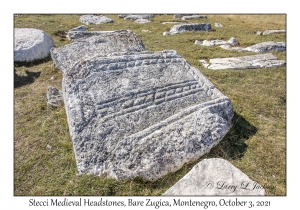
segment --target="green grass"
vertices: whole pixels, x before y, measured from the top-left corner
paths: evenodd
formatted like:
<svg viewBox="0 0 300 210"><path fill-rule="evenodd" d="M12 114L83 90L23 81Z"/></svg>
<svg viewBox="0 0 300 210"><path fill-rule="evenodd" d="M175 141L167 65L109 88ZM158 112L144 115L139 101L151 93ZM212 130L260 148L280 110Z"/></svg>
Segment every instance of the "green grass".
<svg viewBox="0 0 300 210"><path fill-rule="evenodd" d="M168 24L164 25L160 22L174 21L173 15L157 15L151 19L152 23L140 24L118 18L117 15L106 15L114 20L114 23L99 25L88 25L88 31L130 29L141 37L147 50L152 51L159 51L169 49L175 50L203 73L222 93L230 98L233 104L235 112L232 128L221 142L199 161L204 158L220 157L226 159L249 176L253 180L261 184L274 187L266 189L268 195L286 195L286 67L265 69L212 71L202 67L198 60L211 58L250 55L256 53L246 53L225 50L218 47L206 47L193 44L195 40L201 40L220 39L227 40L231 37L235 37L243 47L266 41L286 41L286 34L281 34L257 36L256 31L263 31L269 29L286 29L286 15L209 15L207 20L197 20L192 22L210 22L214 30L210 32L190 32L164 37L162 33L169 30L172 25ZM187 173L197 162L185 165L179 171L171 173L159 180L152 182L139 179L119 181L91 175L78 175L64 107L59 107L55 109L48 107L46 101L46 92L49 85L61 89L62 72L54 66L50 58L28 64L16 64L14 69L15 73L14 106L14 195L150 195L161 195ZM54 39L57 48L70 42L61 35L70 29L83 24L79 20L80 15L23 15L14 17L14 27L30 27L43 30ZM286 52L272 52L280 59L286 59ZM214 28L216 22L223 24L223 28ZM52 146L50 150L45 149L48 145ZM149 29L150 33L141 32Z"/></svg>

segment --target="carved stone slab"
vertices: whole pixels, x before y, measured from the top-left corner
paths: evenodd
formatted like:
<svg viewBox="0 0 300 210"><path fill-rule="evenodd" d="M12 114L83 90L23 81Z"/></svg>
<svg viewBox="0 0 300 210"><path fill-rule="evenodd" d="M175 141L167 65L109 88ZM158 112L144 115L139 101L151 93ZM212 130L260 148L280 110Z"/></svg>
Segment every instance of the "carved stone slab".
<svg viewBox="0 0 300 210"><path fill-rule="evenodd" d="M173 26L170 30L171 35L188 31L207 31L207 32L211 31L211 27L210 23L188 23L186 24L180 24Z"/></svg>
<svg viewBox="0 0 300 210"><path fill-rule="evenodd" d="M210 159L205 159L200 162L192 168L192 170L188 173L174 185L163 194L164 195L204 195L208 195L212 196L215 195L220 196L229 195L240 196L238 195L250 196L265 195L265 189L261 185L256 182L252 180L245 174L240 170L234 166L229 162L223 159L217 158L212 158Z"/></svg>
<svg viewBox="0 0 300 210"><path fill-rule="evenodd" d="M128 51L126 52L118 52L102 55L79 56L71 65L65 65L56 60L57 66L62 66L64 73L62 86L70 133L73 144L79 173L86 173L106 176L118 179L133 178L139 176L147 180L155 180L161 178L170 172L180 169L183 164L194 161L218 144L230 128L233 111L231 101L212 85L200 72L174 51L151 52L145 51ZM54 52L56 54L64 54L63 50ZM54 54L54 58L62 57Z"/></svg>
<svg viewBox="0 0 300 210"><path fill-rule="evenodd" d="M144 51L145 49L142 41L134 32L127 30L120 30L118 31L103 31L99 32L79 31L69 31L68 36L73 42L60 48L51 48L51 56L54 63L59 68L63 71L70 69L74 62L79 60L97 55L106 55L115 52L140 51Z"/></svg>
<svg viewBox="0 0 300 210"><path fill-rule="evenodd" d="M237 69L235 70L243 69L264 68L269 68L273 67L284 66L287 62L283 60L278 60L273 54L269 53L266 54L262 54L247 56L236 57L226 58L220 58L210 59L208 64L205 60L199 60L199 61L204 67L212 70L227 69Z"/></svg>

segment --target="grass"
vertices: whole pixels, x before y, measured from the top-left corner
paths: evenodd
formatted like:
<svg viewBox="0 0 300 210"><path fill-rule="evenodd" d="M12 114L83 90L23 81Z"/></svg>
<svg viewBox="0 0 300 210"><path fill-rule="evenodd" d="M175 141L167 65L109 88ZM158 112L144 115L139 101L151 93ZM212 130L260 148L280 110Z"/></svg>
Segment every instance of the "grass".
<svg viewBox="0 0 300 210"><path fill-rule="evenodd" d="M163 25L162 22L174 21L173 15L157 15L151 19L152 23L140 24L124 20L113 14L107 16L113 19L114 23L99 25L88 25L88 31L130 29L140 36L147 50L152 51L159 51L169 49L175 50L203 73L222 93L230 98L234 106L235 113L232 127L225 137L210 153L199 159L217 157L226 159L249 176L253 180L266 186L267 195L286 195L286 67L263 69L214 71L203 68L197 60L202 59L238 56L256 54L225 50L218 47L205 47L193 44L195 40L201 40L220 39L227 40L231 37L235 37L243 47L266 41L286 41L286 34L280 34L257 36L256 31L263 31L269 29L286 29L286 15L209 15L207 20L197 20L192 22L209 22L214 30L210 32L190 32L164 37L162 33L169 30L172 25ZM23 63L15 64L14 93L14 193L16 195L100 195L104 196L117 195L160 195L173 185L189 171L197 162L185 165L179 171L171 173L159 180L151 182L140 179L118 181L91 175L78 175L64 107L59 107L55 109L48 107L46 101L46 92L49 85L53 86L61 90L62 72L54 66L51 58L28 64ZM57 48L70 42L63 36L68 30L83 24L79 22L80 15L26 15L14 16L14 27L30 27L43 30L52 37ZM280 59L286 59L286 52L272 52ZM223 24L224 28L214 28L216 22ZM48 145L52 146L50 150L46 149ZM149 33L141 32L149 29Z"/></svg>

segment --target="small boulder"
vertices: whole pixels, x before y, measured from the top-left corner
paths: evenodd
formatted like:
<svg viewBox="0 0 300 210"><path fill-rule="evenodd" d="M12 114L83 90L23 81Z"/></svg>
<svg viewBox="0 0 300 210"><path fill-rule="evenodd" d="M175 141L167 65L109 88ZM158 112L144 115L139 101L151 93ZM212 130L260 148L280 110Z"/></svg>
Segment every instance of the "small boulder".
<svg viewBox="0 0 300 210"><path fill-rule="evenodd" d="M215 25L213 26L218 27L223 27L223 25L219 23L215 23Z"/></svg>
<svg viewBox="0 0 300 210"><path fill-rule="evenodd" d="M51 86L48 86L47 91L47 104L52 107L56 107L60 106L64 104L62 93L62 92L60 91L56 88Z"/></svg>
<svg viewBox="0 0 300 210"><path fill-rule="evenodd" d="M138 19L133 22L135 22L141 24L143 24L151 22L152 21L150 21L147 19L140 18L142 19Z"/></svg>
<svg viewBox="0 0 300 210"><path fill-rule="evenodd" d="M49 55L50 51L51 48L55 46L53 40L48 34L41 30L32 28L15 28L14 33L15 31L14 37L15 35L14 56L14 61L19 62L28 62L45 58Z"/></svg>
<svg viewBox="0 0 300 210"><path fill-rule="evenodd" d="M115 22L111 19L105 16L101 15L82 15L79 20L81 22L87 25L98 24L112 23Z"/></svg>

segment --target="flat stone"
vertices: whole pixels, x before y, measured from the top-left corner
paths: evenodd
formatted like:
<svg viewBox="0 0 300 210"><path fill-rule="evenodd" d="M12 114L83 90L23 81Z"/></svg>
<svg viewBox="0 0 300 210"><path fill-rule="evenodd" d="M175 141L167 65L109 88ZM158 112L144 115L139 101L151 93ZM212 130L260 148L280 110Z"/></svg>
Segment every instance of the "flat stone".
<svg viewBox="0 0 300 210"><path fill-rule="evenodd" d="M184 20L199 19L207 19L207 16L201 15L190 15L188 16L182 16L182 18L180 19Z"/></svg>
<svg viewBox="0 0 300 210"><path fill-rule="evenodd" d="M223 25L219 23L215 23L214 26L217 27L223 27Z"/></svg>
<svg viewBox="0 0 300 210"><path fill-rule="evenodd" d="M169 32L163 32L163 36L167 36L172 34Z"/></svg>
<svg viewBox="0 0 300 210"><path fill-rule="evenodd" d="M266 42L260 43L250 46L244 49L247 51L258 52L262 53L261 52L279 51L286 51L286 43L284 42L275 42L269 41L271 42Z"/></svg>
<svg viewBox="0 0 300 210"><path fill-rule="evenodd" d="M143 24L151 22L152 21L150 21L147 19L140 18L142 19L138 19L133 22L135 22L141 24Z"/></svg>
<svg viewBox="0 0 300 210"><path fill-rule="evenodd" d="M175 19L180 18L182 18L184 16L189 16L198 15L196 14L174 14L173 18Z"/></svg>
<svg viewBox="0 0 300 210"><path fill-rule="evenodd" d="M112 19L102 15L82 15L79 20L81 22L88 25L97 24L113 23L114 21Z"/></svg>
<svg viewBox="0 0 300 210"><path fill-rule="evenodd" d="M50 86L48 86L47 91L46 98L47 96L47 103L49 106L56 107L60 106L64 104L63 99L62 92L57 89L57 88Z"/></svg>
<svg viewBox="0 0 300 210"><path fill-rule="evenodd" d="M142 32L148 33L152 31L149 30L142 30Z"/></svg>
<svg viewBox="0 0 300 210"><path fill-rule="evenodd" d="M116 52L120 52L135 51L139 52L145 50L142 40L133 32L128 30L121 30L117 31L102 31L94 32L80 31L76 32L76 38L71 37L73 42L60 48L51 48L51 56L55 65L63 71L70 69L73 65L73 63L79 61L77 60L83 59L97 55L105 55Z"/></svg>
<svg viewBox="0 0 300 210"><path fill-rule="evenodd" d="M147 19L152 18L155 16L152 14L147 14L143 15L128 15L123 19L126 20L132 20L135 21L133 20L143 19Z"/></svg>
<svg viewBox="0 0 300 210"><path fill-rule="evenodd" d="M286 30L265 30L262 35L274 34L285 33L286 33Z"/></svg>
<svg viewBox="0 0 300 210"><path fill-rule="evenodd" d="M208 23L193 23L189 24L181 24L173 26L170 30L171 35L188 31L194 31L196 32L201 31L205 31L207 32L211 31L211 25Z"/></svg>
<svg viewBox="0 0 300 210"><path fill-rule="evenodd" d="M193 167L187 174L174 185L163 194L165 196L171 196L175 195L188 196L192 195L203 196L203 195L218 196L265 196L265 190L263 186L252 180L244 173L239 169L234 166L229 162L223 159L217 158L212 158L210 159L205 159L200 162Z"/></svg>
<svg viewBox="0 0 300 210"><path fill-rule="evenodd" d="M41 30L32 28L15 28L14 31L14 61L19 62L28 62L32 61L46 58L49 54L50 53L50 49L54 46L54 44L53 40L48 34Z"/></svg>
<svg viewBox="0 0 300 210"><path fill-rule="evenodd" d="M187 22L162 22L162 24L182 24Z"/></svg>
<svg viewBox="0 0 300 210"><path fill-rule="evenodd" d="M120 179L133 178L139 176L147 180L157 180L170 172L178 170L186 163L194 161L209 151L213 147L219 143L230 128L233 115L233 108L230 100L214 87L200 71L192 66L184 59L174 51L170 50L161 52L135 51L118 52L115 48L115 53L105 54L92 54L85 56L81 53L77 56L77 51L73 51L72 56L76 55L77 60L63 68L63 77L62 86L70 133L74 148L77 166L79 173L93 174ZM56 64L63 63L57 66L65 66L64 59L54 59ZM53 57L58 58L65 55L65 51L59 51Z"/></svg>
<svg viewBox="0 0 300 210"><path fill-rule="evenodd" d="M222 48L228 50L235 50L241 52L246 52L248 51L244 49L246 48L240 47L233 47L228 43L229 44L221 45L219 46Z"/></svg>
<svg viewBox="0 0 300 210"><path fill-rule="evenodd" d="M283 60L278 60L273 54L269 53L266 54L261 54L249 56L236 57L226 58L220 58L210 59L209 61L210 65L209 66L205 65L205 67L212 70L227 69L234 69L239 70L244 69L265 68L284 66L287 62ZM199 61L199 62L203 64L203 61Z"/></svg>
<svg viewBox="0 0 300 210"><path fill-rule="evenodd" d="M237 38L231 37L227 42L232 45L238 45L239 44L237 40L235 39Z"/></svg>
<svg viewBox="0 0 300 210"><path fill-rule="evenodd" d="M80 26L79 26L69 30L67 34L67 38L70 40L74 39L75 36L76 38L76 32L80 32L88 30L87 29L87 27L83 25L82 25ZM74 38L69 38L72 37Z"/></svg>

